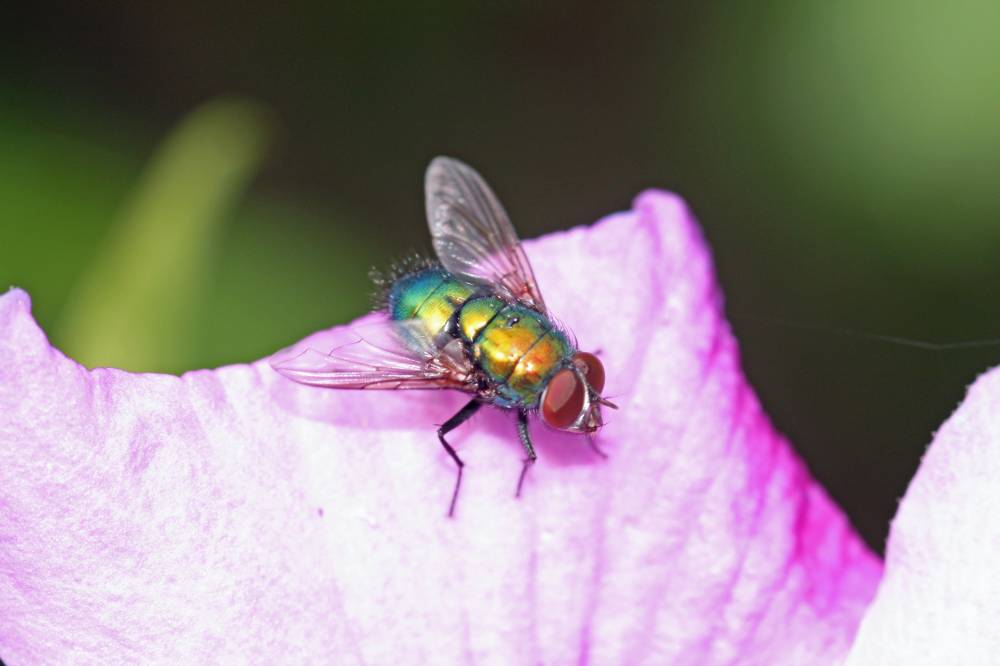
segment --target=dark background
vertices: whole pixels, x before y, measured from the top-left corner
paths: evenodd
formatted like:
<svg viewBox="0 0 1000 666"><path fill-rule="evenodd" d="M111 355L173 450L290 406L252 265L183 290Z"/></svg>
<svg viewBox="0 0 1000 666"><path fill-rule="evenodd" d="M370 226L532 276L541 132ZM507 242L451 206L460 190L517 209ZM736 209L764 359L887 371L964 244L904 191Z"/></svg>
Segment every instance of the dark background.
<svg viewBox="0 0 1000 666"><path fill-rule="evenodd" d="M966 385L1000 358L1000 346L924 348L876 339L873 333L943 343L999 337L1000 131L1000 5L987 2L926 6L895 0L879 3L620 4L593 8L565 3L380 3L351 8L254 2L215 8L186 0L169 3L58 3L8 10L0 28L0 284L23 286L32 294L38 319L63 349L88 363L173 372L258 358L312 330L350 320L368 307L367 268L428 244L422 204L422 170L434 154L455 154L478 167L499 192L525 238L586 223L627 206L638 190L655 185L684 195L707 230L749 375L769 412L875 549L881 550L891 515L934 431L960 401ZM129 344L109 344L122 320L157 323L127 334ZM155 271L157 255L165 266L149 284L133 276ZM178 232L191 219L208 230Z"/></svg>

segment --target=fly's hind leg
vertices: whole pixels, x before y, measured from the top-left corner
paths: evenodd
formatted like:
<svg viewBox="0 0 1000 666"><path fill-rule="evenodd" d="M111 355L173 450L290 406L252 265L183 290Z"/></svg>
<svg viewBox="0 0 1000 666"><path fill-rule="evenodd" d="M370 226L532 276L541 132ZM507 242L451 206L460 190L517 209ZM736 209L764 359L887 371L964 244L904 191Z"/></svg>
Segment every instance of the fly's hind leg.
<svg viewBox="0 0 1000 666"><path fill-rule="evenodd" d="M447 442L444 436L468 420L478 411L482 404L478 399L473 399L437 429L437 433L440 443L457 465L457 476L447 516L453 517L461 483L464 464L453 447Z"/></svg>
<svg viewBox="0 0 1000 666"><path fill-rule="evenodd" d="M517 425L519 437L526 454L518 481L515 494L516 499L520 497L522 488L528 469L533 465L537 458L534 448L531 441L528 429L528 412L524 410L518 411L518 420Z"/></svg>

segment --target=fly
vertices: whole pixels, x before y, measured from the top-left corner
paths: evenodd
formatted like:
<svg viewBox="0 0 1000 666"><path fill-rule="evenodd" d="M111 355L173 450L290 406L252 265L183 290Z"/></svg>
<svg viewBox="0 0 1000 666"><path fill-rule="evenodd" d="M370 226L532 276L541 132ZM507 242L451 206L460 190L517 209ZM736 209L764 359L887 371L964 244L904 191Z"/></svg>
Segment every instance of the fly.
<svg viewBox="0 0 1000 666"><path fill-rule="evenodd" d="M590 436L603 425L600 406L616 407L600 395L605 383L605 368L595 354L578 350L572 338L551 319L518 236L497 197L477 172L458 160L440 156L430 163L425 176L426 212L437 260L401 272L388 284L381 319L352 330L352 340L325 353L310 349L290 359L271 361L274 368L284 376L303 384L340 389L454 389L473 395L468 403L436 430L440 444L457 465L457 475L447 515L453 517L465 465L445 436L487 404L517 414L517 434L526 453L514 496L519 496L527 472L537 457L528 429L528 416L536 412L549 427L583 435L598 454Z"/></svg>

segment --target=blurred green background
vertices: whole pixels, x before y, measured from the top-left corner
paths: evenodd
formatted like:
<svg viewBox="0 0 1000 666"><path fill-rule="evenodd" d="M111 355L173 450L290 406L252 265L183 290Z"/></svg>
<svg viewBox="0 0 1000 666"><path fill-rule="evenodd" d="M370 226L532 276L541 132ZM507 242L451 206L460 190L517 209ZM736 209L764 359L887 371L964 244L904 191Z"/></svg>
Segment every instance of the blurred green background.
<svg viewBox="0 0 1000 666"><path fill-rule="evenodd" d="M379 3L347 8L314 2L297 5L250 2L239 9L182 1L171 3L58 3L10 8L0 30L0 283L28 289L38 318L57 344L88 363L173 372L258 358L306 333L359 315L369 306L368 269L413 248L426 248L420 179L431 155L461 155L488 175L527 238L584 223L628 206L635 193L649 185L672 189L687 198L707 230L748 371L769 412L875 548L881 549L894 508L934 430L959 402L969 381L1000 358L1000 346L933 349L887 343L847 330L945 342L999 337L1000 147L1000 3L816 2L575 5L568 3Z"/></svg>

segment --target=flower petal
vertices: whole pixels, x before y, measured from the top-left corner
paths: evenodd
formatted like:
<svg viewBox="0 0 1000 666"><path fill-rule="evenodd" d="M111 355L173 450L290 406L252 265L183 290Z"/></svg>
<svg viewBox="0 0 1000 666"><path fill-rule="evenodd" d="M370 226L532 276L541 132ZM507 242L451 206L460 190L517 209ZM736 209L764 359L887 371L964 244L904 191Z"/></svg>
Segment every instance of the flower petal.
<svg viewBox="0 0 1000 666"><path fill-rule="evenodd" d="M888 542L885 575L875 600L865 617L848 662L851 666L869 664L994 664L1000 651L1000 523L996 516L1000 503L1000 367L980 377L970 389L964 402L936 435L900 505Z"/></svg>
<svg viewBox="0 0 1000 666"><path fill-rule="evenodd" d="M512 497L523 455L509 414L487 409L451 436L467 466L455 520L444 518L456 469L437 442L433 429L460 408L465 397L449 392L326 391L297 385L277 375L265 362L173 376L85 369L53 350L30 317L27 295L14 290L0 299L0 594L0 655L12 663L83 661L206 662L255 657L262 661L385 664L406 663L783 664L830 663L844 655L880 574L880 566L768 421L741 373L736 345L725 322L705 243L681 200L665 193L646 192L631 212L526 244L549 307L577 333L582 349L600 350L607 373L606 394L620 406L599 436L608 461L595 457L582 438L531 424L541 460L530 472L520 501ZM333 334L326 331L309 339L318 348Z"/></svg>

